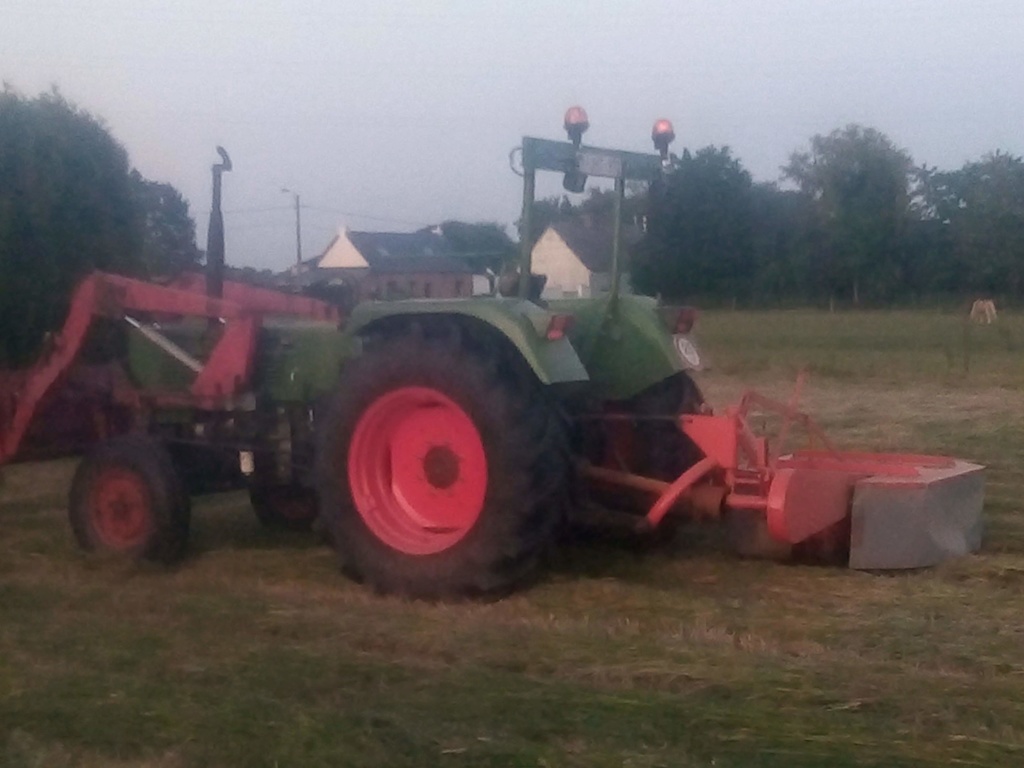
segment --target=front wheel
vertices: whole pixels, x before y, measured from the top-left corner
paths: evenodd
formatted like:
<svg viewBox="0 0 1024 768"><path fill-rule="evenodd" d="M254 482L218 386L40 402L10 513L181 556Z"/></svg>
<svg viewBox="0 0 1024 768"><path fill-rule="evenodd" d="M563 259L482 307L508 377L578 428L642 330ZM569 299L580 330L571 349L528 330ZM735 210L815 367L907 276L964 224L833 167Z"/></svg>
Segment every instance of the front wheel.
<svg viewBox="0 0 1024 768"><path fill-rule="evenodd" d="M145 435L125 435L101 443L82 459L73 478L69 500L69 519L77 542L85 550L119 554L133 558L169 562L180 559L187 542L190 520L190 505L168 453L161 443Z"/></svg>
<svg viewBox="0 0 1024 768"><path fill-rule="evenodd" d="M467 345L454 334L442 338L418 339L408 336L387 341L363 354L342 376L340 391L319 430L318 487L322 517L329 529L346 571L380 591L427 599L504 594L529 577L562 520L569 473L565 433L538 384L495 355Z"/></svg>

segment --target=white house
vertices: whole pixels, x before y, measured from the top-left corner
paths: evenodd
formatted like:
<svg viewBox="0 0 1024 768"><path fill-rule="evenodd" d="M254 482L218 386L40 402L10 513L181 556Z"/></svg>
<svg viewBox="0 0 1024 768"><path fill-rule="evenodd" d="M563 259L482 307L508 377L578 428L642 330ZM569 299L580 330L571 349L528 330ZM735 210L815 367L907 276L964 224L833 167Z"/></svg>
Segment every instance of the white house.
<svg viewBox="0 0 1024 768"><path fill-rule="evenodd" d="M611 276L613 236L611 227L592 226L575 222L559 222L547 227L532 249L532 273L546 275L547 279L541 298L552 299L567 297L597 297L608 293L611 286ZM638 239L639 232L630 229L624 239L623 249L620 258L623 262L622 290L628 290L629 282L626 266L628 247Z"/></svg>

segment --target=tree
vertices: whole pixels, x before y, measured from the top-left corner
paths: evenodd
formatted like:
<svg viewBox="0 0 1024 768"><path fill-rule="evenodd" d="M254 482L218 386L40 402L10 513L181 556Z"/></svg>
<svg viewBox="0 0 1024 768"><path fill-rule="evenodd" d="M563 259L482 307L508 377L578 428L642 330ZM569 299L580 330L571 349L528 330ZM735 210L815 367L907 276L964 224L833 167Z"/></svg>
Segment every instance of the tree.
<svg viewBox="0 0 1024 768"><path fill-rule="evenodd" d="M531 225L530 242L532 247L552 224L570 221L583 222L588 226L611 229L615 200L614 189L591 186L581 200L574 204L568 195L555 196L534 201L531 213ZM636 222L642 218L647 208L646 186L635 182L627 183L622 212L624 222ZM519 221L516 226L521 230L523 222Z"/></svg>
<svg viewBox="0 0 1024 768"><path fill-rule="evenodd" d="M451 248L455 256L467 262L476 274L487 275L493 292L495 278L516 259L517 249L515 244L508 235L504 226L496 222L471 223L449 220L440 225L441 232Z"/></svg>
<svg viewBox="0 0 1024 768"><path fill-rule="evenodd" d="M569 220L574 217L575 209L567 195L563 195L535 200L531 210L529 240L532 248L550 225L558 222ZM518 220L516 224L520 238L524 237L522 230L522 221Z"/></svg>
<svg viewBox="0 0 1024 768"><path fill-rule="evenodd" d="M952 250L952 262L957 280L954 289L1007 295L1018 299L1024 290L1024 160L1020 157L997 151L986 155L980 161L970 162L958 171L944 172L922 169L921 176L922 218L936 229L942 229Z"/></svg>
<svg viewBox="0 0 1024 768"><path fill-rule="evenodd" d="M813 223L814 213L807 196L792 190L784 190L774 183L758 183L752 187L752 239L754 284L753 301L758 302L773 300L806 300L812 297L814 283L821 278L814 273L811 255L815 248Z"/></svg>
<svg viewBox="0 0 1024 768"><path fill-rule="evenodd" d="M729 147L708 146L692 154L684 152L672 174L650 191L648 232L633 258L632 279L637 290L652 294L658 293L673 300L696 296L729 299L741 298L748 293L753 276L752 203L752 178L739 161L732 157Z"/></svg>
<svg viewBox="0 0 1024 768"><path fill-rule="evenodd" d="M0 366L23 366L37 354L44 335L62 325L73 288L81 278L95 268L125 274L145 274L148 268L159 271L199 259L194 244L194 228L183 199L169 186L150 183L131 172L127 153L98 119L65 100L57 90L28 99L5 85L0 95Z"/></svg>
<svg viewBox="0 0 1024 768"><path fill-rule="evenodd" d="M903 239L910 213L910 181L913 165L910 155L877 130L851 124L825 136L817 135L812 138L810 151L794 153L783 170L784 177L792 181L813 202L820 245L816 258L823 264L827 290L831 292L848 292L854 303L859 303L865 287L873 297L886 300L896 296L901 287L904 263Z"/></svg>
<svg viewBox="0 0 1024 768"><path fill-rule="evenodd" d="M126 152L97 120L69 103L56 91L26 100L6 86L0 97L0 326L4 333L0 360L9 364L23 364L35 354L44 333L60 326L72 288L81 277L95 267L130 272L142 240Z"/></svg>
<svg viewBox="0 0 1024 768"><path fill-rule="evenodd" d="M143 218L141 262L145 273L151 276L163 276L175 274L198 265L202 257L202 253L197 246L195 222L190 215L188 201L170 184L146 180L134 169L130 175L139 209Z"/></svg>

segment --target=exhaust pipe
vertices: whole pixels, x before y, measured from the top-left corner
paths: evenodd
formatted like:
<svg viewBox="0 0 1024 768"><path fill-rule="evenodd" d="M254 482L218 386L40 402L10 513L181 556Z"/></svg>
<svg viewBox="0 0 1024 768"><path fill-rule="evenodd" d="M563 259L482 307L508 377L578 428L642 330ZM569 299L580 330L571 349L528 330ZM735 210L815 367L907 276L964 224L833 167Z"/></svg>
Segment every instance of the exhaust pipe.
<svg viewBox="0 0 1024 768"><path fill-rule="evenodd" d="M216 150L222 162L212 166L213 189L212 194L212 204L209 223L206 257L206 284L208 297L219 299L223 297L223 288L225 257L224 226L221 208L221 173L233 170L229 155L223 147L217 146Z"/></svg>

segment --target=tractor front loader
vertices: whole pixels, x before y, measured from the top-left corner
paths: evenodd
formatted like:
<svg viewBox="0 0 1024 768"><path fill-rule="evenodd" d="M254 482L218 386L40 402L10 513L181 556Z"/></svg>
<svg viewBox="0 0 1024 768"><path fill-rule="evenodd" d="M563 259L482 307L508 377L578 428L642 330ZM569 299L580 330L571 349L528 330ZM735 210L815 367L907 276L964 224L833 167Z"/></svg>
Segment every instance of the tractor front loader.
<svg viewBox="0 0 1024 768"><path fill-rule="evenodd" d="M743 555L821 559L869 569L920 567L979 548L983 468L959 460L925 456L852 453L836 450L794 402L777 404L752 392L723 413L712 413L696 383L702 360L691 336L697 313L624 291L621 210L627 180L659 182L674 171L671 123L659 120L652 135L659 155L584 147L585 113L576 107L565 116L570 142L524 138L521 152L524 183L523 232L529 232L536 171L561 172L569 191L582 191L588 176L612 179L616 195L610 288L605 295L546 301L531 293L530 242L524 237L517 296L362 303L343 319L328 303L222 280L222 245L211 243L208 276L185 276L168 287L96 272L77 287L65 325L33 368L0 375L0 463L31 457L66 413L76 413L92 430L72 485L68 510L80 546L169 562L182 555L188 535L190 493L245 484L261 523L303 529L319 515L346 573L379 591L428 598L501 595L531 579L572 516L587 513L589 499L632 510L631 527L654 532L687 515L727 526L736 551ZM751 430L752 413L777 411L784 426L774 446ZM99 366L83 351L100 331L121 341ZM782 453L791 424L814 439L811 450ZM219 215L220 171L231 169L215 165L214 212Z"/></svg>

